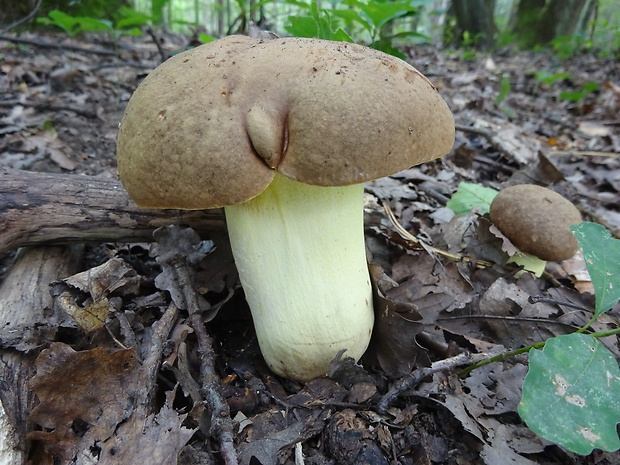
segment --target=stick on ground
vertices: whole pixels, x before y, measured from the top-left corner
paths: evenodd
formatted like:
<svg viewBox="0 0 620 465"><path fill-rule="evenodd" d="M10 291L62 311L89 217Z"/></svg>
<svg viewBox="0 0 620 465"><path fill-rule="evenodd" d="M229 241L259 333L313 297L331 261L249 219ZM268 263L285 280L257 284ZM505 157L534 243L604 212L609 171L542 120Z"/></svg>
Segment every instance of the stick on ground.
<svg viewBox="0 0 620 465"><path fill-rule="evenodd" d="M179 222L190 226L200 234L224 228L224 217L221 210L198 211L154 210L139 209L129 198L125 190L118 181L89 176L39 173L5 169L0 171L0 254L19 247L46 244L94 242L132 242L151 240L152 232L159 227Z"/></svg>

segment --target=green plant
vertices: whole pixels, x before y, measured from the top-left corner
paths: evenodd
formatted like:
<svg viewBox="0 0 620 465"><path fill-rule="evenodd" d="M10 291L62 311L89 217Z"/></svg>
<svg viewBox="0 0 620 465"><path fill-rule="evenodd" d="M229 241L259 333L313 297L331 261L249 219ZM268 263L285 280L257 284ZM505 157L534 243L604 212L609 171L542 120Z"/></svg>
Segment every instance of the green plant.
<svg viewBox="0 0 620 465"><path fill-rule="evenodd" d="M581 35L573 35L569 36L559 36L554 38L550 43L552 49L560 59L567 59L592 48L592 42Z"/></svg>
<svg viewBox="0 0 620 465"><path fill-rule="evenodd" d="M591 81L585 83L575 90L567 91L561 91L559 94L559 99L563 101L567 101L581 104L586 97L596 91L600 88L600 84L596 82ZM540 70L533 76L538 83L549 86L558 81L569 80L574 77L569 73L564 71L554 73L547 70ZM537 91L536 87L533 91Z"/></svg>
<svg viewBox="0 0 620 465"><path fill-rule="evenodd" d="M534 77L536 81L543 84L550 85L557 81L565 80L567 79L571 79L572 75L567 72L562 71L562 72L553 73L548 70L542 70L535 73Z"/></svg>
<svg viewBox="0 0 620 465"><path fill-rule="evenodd" d="M600 88L600 84L596 82L588 82L583 84L580 89L573 91L563 91L559 93L559 98L564 101L568 101L578 103L582 102L589 94L596 91Z"/></svg>
<svg viewBox="0 0 620 465"><path fill-rule="evenodd" d="M73 16L58 10L53 10L48 13L48 17L41 17L37 18L37 23L55 26L60 28L68 35L73 37L83 32L107 32L117 37L124 34L135 35L141 35L140 27L150 23L151 17L128 7L123 6L116 11L113 19L96 18L84 16Z"/></svg>
<svg viewBox="0 0 620 465"><path fill-rule="evenodd" d="M309 11L310 16L288 16L289 24L284 28L295 37L304 37L353 42L353 40L342 28L338 26L338 21L334 18L329 10L323 9L319 9L318 4L314 1L309 5L302 2L292 1L288 2L300 6L307 7Z"/></svg>
<svg viewBox="0 0 620 465"><path fill-rule="evenodd" d="M284 28L293 35L300 37L314 37L332 40L343 40L352 42L351 34L345 30L359 29L368 39L369 46L404 59L404 55L394 46L393 41L407 37L414 37L424 40L429 40L426 36L414 31L408 31L392 32L394 21L397 19L418 14L419 7L429 2L425 0L399 0L395 1L379 0L344 0L342 4L350 7L346 9L338 8L320 9L314 0L310 4L296 0L286 0L291 4L306 9L308 14L301 16L289 16L289 24Z"/></svg>
<svg viewBox="0 0 620 465"><path fill-rule="evenodd" d="M504 101L510 95L511 91L511 87L510 76L507 74L503 74L500 81L500 89L498 94L495 99L495 103L498 108L503 111L505 115L512 118L515 114L514 110Z"/></svg>
<svg viewBox="0 0 620 465"><path fill-rule="evenodd" d="M529 369L522 386L523 396L518 408L519 414L531 430L540 436L579 454L586 455L596 448L612 452L620 448L616 426L620 421L620 371L614 356L596 339L620 334L620 328L598 333L585 334L592 322L615 305L620 298L620 240L611 238L611 233L599 224L585 222L571 227L581 249L595 290L595 305L592 318L585 326L572 334L549 338L543 342L509 352L470 366L460 373L463 377L475 368L519 354L527 352L530 358ZM483 212L487 212L496 191L474 184L462 183L447 205L458 214L464 214L476 206Z"/></svg>

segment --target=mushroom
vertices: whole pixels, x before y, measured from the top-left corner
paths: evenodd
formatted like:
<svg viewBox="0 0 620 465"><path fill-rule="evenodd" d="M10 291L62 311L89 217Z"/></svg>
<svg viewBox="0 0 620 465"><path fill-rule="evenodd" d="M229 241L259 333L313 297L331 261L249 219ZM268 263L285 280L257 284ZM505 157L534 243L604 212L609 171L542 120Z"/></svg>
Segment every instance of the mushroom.
<svg viewBox="0 0 620 465"><path fill-rule="evenodd" d="M547 188L536 185L524 184L504 188L491 202L489 213L492 223L522 252L522 256L515 255L511 261L524 266L528 270L540 276L544 270L547 261L559 262L572 257L578 251L578 242L569 227L581 223L582 219L579 211L572 203L559 194Z"/></svg>
<svg viewBox="0 0 620 465"><path fill-rule="evenodd" d="M327 373L331 362L341 350L358 361L368 346L374 319L371 286L366 262L363 223L363 183L445 155L454 142L454 122L450 111L436 89L423 75L402 60L359 45L311 39L289 38L264 41L242 36L230 36L174 56L149 74L131 97L121 123L117 148L118 170L125 188L138 205L145 208L200 209L224 207L232 250L252 316L262 354L274 373L302 382Z"/></svg>

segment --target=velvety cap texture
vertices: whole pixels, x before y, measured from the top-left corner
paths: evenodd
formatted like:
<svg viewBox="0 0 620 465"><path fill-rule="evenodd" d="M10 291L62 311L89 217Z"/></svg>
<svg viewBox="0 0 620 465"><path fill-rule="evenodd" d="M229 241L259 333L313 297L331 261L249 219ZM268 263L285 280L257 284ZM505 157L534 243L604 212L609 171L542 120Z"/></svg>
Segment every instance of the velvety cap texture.
<svg viewBox="0 0 620 465"><path fill-rule="evenodd" d="M297 38L262 40L241 36L230 36L174 56L150 73L130 99L120 127L117 148L118 169L125 188L138 205L147 208L206 209L241 203L259 195L270 183L276 171L293 180L320 186L343 186L379 178L444 155L451 149L454 141L454 122L450 110L438 92L424 76L402 60L369 48L349 43Z"/></svg>
<svg viewBox="0 0 620 465"><path fill-rule="evenodd" d="M495 197L491 204L489 213L491 220L502 233L518 248L543 260L552 261L561 261L572 257L578 251L578 243L569 226L580 224L582 220L580 212L572 203L559 194L549 189L535 185L524 184L512 186L504 189Z"/></svg>

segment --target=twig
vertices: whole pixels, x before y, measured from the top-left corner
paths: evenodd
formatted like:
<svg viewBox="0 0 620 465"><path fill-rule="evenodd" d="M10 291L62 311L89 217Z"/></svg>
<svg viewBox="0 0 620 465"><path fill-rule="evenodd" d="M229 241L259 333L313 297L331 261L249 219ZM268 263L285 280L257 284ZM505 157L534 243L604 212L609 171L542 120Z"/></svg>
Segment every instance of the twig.
<svg viewBox="0 0 620 465"><path fill-rule="evenodd" d="M190 323L197 338L200 369L200 391L206 403L210 417L210 434L218 438L222 457L226 465L237 465L238 462L233 440L233 430L229 407L221 391L220 382L215 369L215 360L216 356L213 346L213 340L207 332L202 319L202 313L197 292L193 289L189 263L184 255L179 252L170 255L166 266L175 273L175 280L184 298L186 309L190 315ZM174 229L179 227L175 226L162 231L161 243L165 242L166 234L174 234Z"/></svg>
<svg viewBox="0 0 620 465"><path fill-rule="evenodd" d="M175 323L179 313L179 309L172 302L166 310L160 319L152 325L152 331L151 342L148 351L145 355L142 365L146 370L146 389L141 393L141 397L137 403L144 408L149 408L154 398L154 392L157 385L156 381L163 355L163 350L164 344Z"/></svg>
<svg viewBox="0 0 620 465"><path fill-rule="evenodd" d="M40 102L31 102L15 100L7 100L0 102L0 107L13 107L19 105L19 106L33 108L40 111L50 110L55 112L60 111L70 111L91 119L96 119L98 116L96 112L79 106L63 104L62 105L49 102L48 100Z"/></svg>
<svg viewBox="0 0 620 465"><path fill-rule="evenodd" d="M449 371L459 366L466 365L489 359L493 355L488 353L480 353L476 354L466 353L462 353L453 357L435 362L429 367L419 368L397 381L394 385L380 400L377 406L377 411L382 414L386 412L390 404L402 393L415 387L425 378L437 372L444 371Z"/></svg>
<svg viewBox="0 0 620 465"><path fill-rule="evenodd" d="M495 264L491 262L483 260L476 260L469 257L458 254L453 254L429 245L420 240L407 231L398 221L390 207L385 203L383 203L383 207L395 230L402 238L412 244L418 246L415 248L423 248L428 251L431 251L450 260L457 262L473 263L476 268L486 268L491 267Z"/></svg>
<svg viewBox="0 0 620 465"><path fill-rule="evenodd" d="M159 39L152 28L148 27L146 30L149 35L152 39L158 50L161 60L162 63L168 59L168 55L167 54L162 47L160 43Z"/></svg>
<svg viewBox="0 0 620 465"><path fill-rule="evenodd" d="M35 15L39 8L42 2L42 0L37 0L36 4L29 14L28 14L22 18L19 19L5 27L1 29L0 28L0 33L4 33L17 26L24 23L29 20Z"/></svg>
<svg viewBox="0 0 620 465"><path fill-rule="evenodd" d="M190 318L191 325L195 332L198 341L201 379L202 383L201 390L211 414L211 431L219 440L222 457L226 465L238 465L237 455L234 448L232 422L230 416L230 409L221 392L220 386L220 382L216 374L214 365L215 355L213 348L213 341L207 332L202 321L200 313L194 313Z"/></svg>
<svg viewBox="0 0 620 465"><path fill-rule="evenodd" d="M74 52L87 53L110 56L117 56L116 52L112 50L93 48L80 47L66 44L59 42L50 42L5 35L0 33L0 40L16 43L31 45L44 48L48 48L73 51Z"/></svg>
<svg viewBox="0 0 620 465"><path fill-rule="evenodd" d="M591 156L614 157L620 157L620 153L614 152L587 151L575 150L551 150L547 152L546 151L545 155L550 156L556 155L561 156Z"/></svg>

